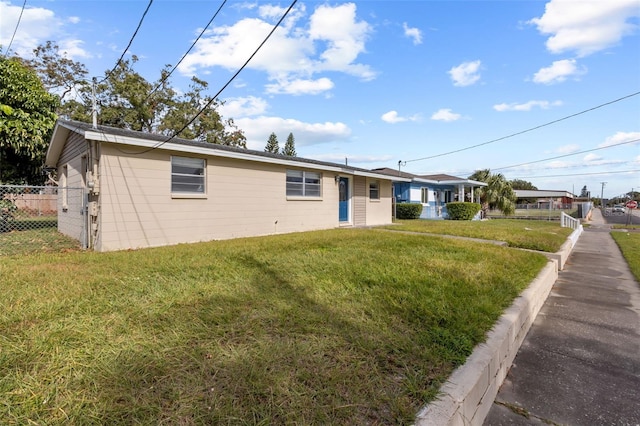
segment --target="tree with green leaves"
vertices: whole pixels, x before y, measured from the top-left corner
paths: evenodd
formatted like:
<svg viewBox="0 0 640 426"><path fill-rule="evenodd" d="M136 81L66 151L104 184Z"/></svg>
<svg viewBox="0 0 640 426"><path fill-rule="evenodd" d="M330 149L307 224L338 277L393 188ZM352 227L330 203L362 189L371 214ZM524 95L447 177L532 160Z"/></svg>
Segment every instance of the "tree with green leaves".
<svg viewBox="0 0 640 426"><path fill-rule="evenodd" d="M161 72L158 81L151 83L135 71L134 67L138 60L135 55L129 60L121 60L115 68L106 72L104 78L98 79L95 89L99 124L139 131L157 133L213 143L246 148L246 138L243 132L237 127L232 119L223 119L218 112L220 102L204 94L208 82L193 77L188 91L181 95L173 89L169 80L171 66L167 65ZM66 97L59 110L60 115L65 118L87 122L91 122L93 105L92 98L92 83L86 80L86 70L83 65L69 60L59 53L57 45L51 41L34 50L35 59L30 62L51 90L74 95Z"/></svg>
<svg viewBox="0 0 640 426"><path fill-rule="evenodd" d="M184 95L175 97L167 101L168 111L158 128L161 133L171 136L178 136L183 138L204 141L211 143L246 148L246 138L243 132L239 130L232 119L223 119L218 112L220 102L208 96L203 95L204 90L208 87L208 83L193 76L189 89Z"/></svg>
<svg viewBox="0 0 640 426"><path fill-rule="evenodd" d="M275 154L279 153L279 149L280 151L278 140L276 134L272 132L269 137L266 145L264 149L265 152L275 153Z"/></svg>
<svg viewBox="0 0 640 426"><path fill-rule="evenodd" d="M538 188L530 182L525 180L519 179L514 179L510 181L513 190L537 190ZM521 203L535 203L537 200L537 198L521 198Z"/></svg>
<svg viewBox="0 0 640 426"><path fill-rule="evenodd" d="M295 141L294 137L292 133L291 132L288 136L287 140L284 147L282 151L282 154L287 156L291 156L295 157L297 154L296 155L295 145Z"/></svg>
<svg viewBox="0 0 640 426"><path fill-rule="evenodd" d="M70 59L60 53L59 47L54 41L48 41L44 44L39 46L33 50L33 58L25 61L25 64L34 69L41 79L46 90L57 94L60 98L62 104L79 93L83 88L86 93L87 87L90 91L90 83L87 79L88 71L85 65L79 62Z"/></svg>
<svg viewBox="0 0 640 426"><path fill-rule="evenodd" d="M480 198L484 217L492 209L500 210L505 216L512 215L515 211L515 207L516 197L510 182L506 180L504 176L500 173L492 174L489 169L476 170L469 178L469 179L487 183L487 186L480 188Z"/></svg>
<svg viewBox="0 0 640 426"><path fill-rule="evenodd" d="M18 58L10 58L0 57L0 183L18 183L39 184L43 183L44 179L41 173L41 168L55 122L57 117L55 112L60 102L58 96L48 93L36 72Z"/></svg>

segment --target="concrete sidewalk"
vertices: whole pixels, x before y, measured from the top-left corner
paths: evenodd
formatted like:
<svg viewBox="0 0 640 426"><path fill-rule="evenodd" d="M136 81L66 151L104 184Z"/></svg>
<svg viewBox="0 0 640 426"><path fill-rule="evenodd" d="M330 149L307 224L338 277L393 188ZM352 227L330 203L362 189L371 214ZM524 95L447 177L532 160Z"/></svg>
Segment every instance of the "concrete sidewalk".
<svg viewBox="0 0 640 426"><path fill-rule="evenodd" d="M631 274L621 253L610 235L599 210L595 210L591 222L582 235L524 341L485 421L484 425L518 425L541 424L579 425L640 425L640 285Z"/></svg>

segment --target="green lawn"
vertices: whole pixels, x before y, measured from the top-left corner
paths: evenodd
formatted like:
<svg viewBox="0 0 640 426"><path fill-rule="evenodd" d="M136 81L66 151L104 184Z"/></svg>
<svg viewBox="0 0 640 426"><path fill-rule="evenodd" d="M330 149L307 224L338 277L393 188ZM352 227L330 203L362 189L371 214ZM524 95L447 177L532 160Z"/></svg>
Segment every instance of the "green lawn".
<svg viewBox="0 0 640 426"><path fill-rule="evenodd" d="M16 231L0 232L0 256L12 256L36 253L75 250L79 248L79 242L75 240L58 233L54 221L54 226L43 227L40 229L33 229L22 231Z"/></svg>
<svg viewBox="0 0 640 426"><path fill-rule="evenodd" d="M439 220L402 220L391 226L383 227L390 230L451 235L507 242L512 247L522 248L547 252L557 252L573 230L569 228L561 228L558 222L550 222L534 220L506 219L495 219L484 221L461 221Z"/></svg>
<svg viewBox="0 0 640 426"><path fill-rule="evenodd" d="M0 257L0 418L3 424L383 424L410 424L420 407L434 397L439 386L485 336L505 308L529 284L546 262L545 256L496 246L434 237L358 229L325 231L108 253L74 251Z"/></svg>
<svg viewBox="0 0 640 426"><path fill-rule="evenodd" d="M572 215L577 212L577 209L561 210L556 209L552 210L544 209L516 209L512 217L523 218L538 218L542 219L549 218L552 220L559 220L562 212L563 212L569 215ZM503 216L502 212L493 210L495 211L489 211L488 216L491 217L502 218Z"/></svg>
<svg viewBox="0 0 640 426"><path fill-rule="evenodd" d="M611 234L614 239L620 248L636 280L640 282L640 233L634 232L612 232Z"/></svg>

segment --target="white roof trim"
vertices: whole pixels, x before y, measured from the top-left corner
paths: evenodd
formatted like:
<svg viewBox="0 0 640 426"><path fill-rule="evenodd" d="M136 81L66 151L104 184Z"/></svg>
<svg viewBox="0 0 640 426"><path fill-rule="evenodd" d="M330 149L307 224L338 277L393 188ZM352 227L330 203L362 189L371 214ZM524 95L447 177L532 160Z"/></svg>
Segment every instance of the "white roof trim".
<svg viewBox="0 0 640 426"><path fill-rule="evenodd" d="M411 179L400 177L395 177L384 174L362 170L356 170L336 164L335 165L319 164L311 162L291 160L282 158L275 158L258 156L249 152L238 152L234 151L218 150L213 146L212 148L168 142L156 141L140 138L111 134L98 130L68 129L82 134L85 139L118 144L140 147L146 149L161 149L194 154L268 163L300 168L328 171L348 175L368 177L384 180L410 182ZM48 155L46 160L51 160Z"/></svg>

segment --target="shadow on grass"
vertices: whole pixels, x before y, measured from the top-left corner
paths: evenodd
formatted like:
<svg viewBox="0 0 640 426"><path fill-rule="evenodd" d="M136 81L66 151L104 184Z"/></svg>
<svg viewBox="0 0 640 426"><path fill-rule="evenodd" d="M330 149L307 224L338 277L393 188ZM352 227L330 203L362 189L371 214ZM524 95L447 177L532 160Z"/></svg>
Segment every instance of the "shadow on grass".
<svg viewBox="0 0 640 426"><path fill-rule="evenodd" d="M315 424L410 424L420 406L433 396L445 372L442 366L433 366L426 354L429 350L409 334L404 338L396 336L406 328L408 311L392 320L400 328L388 328L375 318L358 325L333 306L319 302L303 288L294 286L287 273L252 256L244 255L232 260L253 273L246 296L234 297L217 294L203 294L185 304L173 304L170 310L151 319L162 324L168 337L159 334L156 348L134 346L105 361L95 387L100 389L101 421L108 423L148 422L190 424L272 424L292 423ZM375 305L363 306L357 316L387 311L382 299L376 299Z"/></svg>

